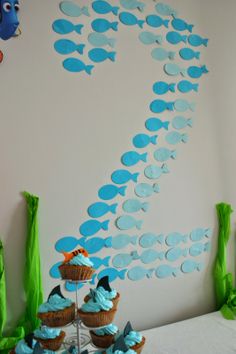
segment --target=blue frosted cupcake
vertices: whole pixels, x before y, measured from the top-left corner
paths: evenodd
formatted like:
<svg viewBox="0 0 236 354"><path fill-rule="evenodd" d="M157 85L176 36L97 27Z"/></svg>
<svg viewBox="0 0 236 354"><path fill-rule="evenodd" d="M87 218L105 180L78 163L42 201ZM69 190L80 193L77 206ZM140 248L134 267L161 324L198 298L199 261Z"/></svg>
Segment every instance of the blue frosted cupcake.
<svg viewBox="0 0 236 354"><path fill-rule="evenodd" d="M50 328L46 326L41 326L41 328L34 331L34 336L36 340L40 343L43 348L48 350L55 351L59 350L61 346L65 336L65 332L60 329L54 328Z"/></svg>
<svg viewBox="0 0 236 354"><path fill-rule="evenodd" d="M93 264L89 258L81 253L79 253L68 261L69 262L65 262L59 266L59 269L62 279L68 280L79 281L87 280L91 279L93 274L96 270L92 268Z"/></svg>
<svg viewBox="0 0 236 354"><path fill-rule="evenodd" d="M133 350L138 354L140 354L145 344L145 337L136 331L134 331L130 323L129 321L125 326L123 334L124 338L124 341L127 346L128 347Z"/></svg>
<svg viewBox="0 0 236 354"><path fill-rule="evenodd" d="M13 354L32 354L34 350L34 348L37 342L36 341L34 338L33 333L32 333L28 335L23 339L18 342L15 348L10 352Z"/></svg>
<svg viewBox="0 0 236 354"><path fill-rule="evenodd" d="M113 324L109 324L108 326L96 330L90 331L90 335L93 343L94 345L100 348L107 348L111 346L114 343L115 339L116 336L118 332L118 328L117 326Z"/></svg>
<svg viewBox="0 0 236 354"><path fill-rule="evenodd" d="M114 344L109 347L109 348L104 351L100 352L96 352L96 354L136 354L136 352L128 347L125 343L123 335L121 335L121 336L117 338Z"/></svg>

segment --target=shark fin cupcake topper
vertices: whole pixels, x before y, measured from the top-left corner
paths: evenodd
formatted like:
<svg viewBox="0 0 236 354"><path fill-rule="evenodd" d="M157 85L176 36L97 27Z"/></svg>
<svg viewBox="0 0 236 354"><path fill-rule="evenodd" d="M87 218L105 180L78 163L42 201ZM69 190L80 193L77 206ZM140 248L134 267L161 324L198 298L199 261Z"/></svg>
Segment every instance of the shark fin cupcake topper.
<svg viewBox="0 0 236 354"><path fill-rule="evenodd" d="M122 334L116 341L113 347L113 353L117 350L125 353L126 352L129 350L128 346L125 344L124 337Z"/></svg>
<svg viewBox="0 0 236 354"><path fill-rule="evenodd" d="M97 289L99 287L103 287L105 291L106 290L110 292L112 291L112 290L109 283L109 277L107 276L103 276L105 277L102 277L99 281L97 285Z"/></svg>
<svg viewBox="0 0 236 354"><path fill-rule="evenodd" d="M131 325L130 321L128 321L124 329L124 336L126 336L132 331L133 331L132 325Z"/></svg>
<svg viewBox="0 0 236 354"><path fill-rule="evenodd" d="M37 342L34 348L33 353L34 354L43 354L44 353L44 349L40 346L39 342Z"/></svg>
<svg viewBox="0 0 236 354"><path fill-rule="evenodd" d="M90 289L90 293L91 299L95 302L96 302L95 293L96 292L92 289Z"/></svg>
<svg viewBox="0 0 236 354"><path fill-rule="evenodd" d="M31 333L27 335L27 337L26 335L24 339L27 344L32 350L33 346L33 343L34 335L35 334Z"/></svg>
<svg viewBox="0 0 236 354"><path fill-rule="evenodd" d="M60 285L59 285L54 288L53 289L50 293L48 297L48 301L51 296L56 295L60 296L60 297L65 299L65 298L62 294L61 292Z"/></svg>

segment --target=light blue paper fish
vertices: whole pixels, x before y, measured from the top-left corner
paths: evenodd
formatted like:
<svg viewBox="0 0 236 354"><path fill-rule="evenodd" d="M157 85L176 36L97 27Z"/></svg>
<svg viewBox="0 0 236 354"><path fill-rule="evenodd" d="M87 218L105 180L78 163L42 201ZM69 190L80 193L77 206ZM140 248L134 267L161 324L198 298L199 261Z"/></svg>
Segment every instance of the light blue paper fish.
<svg viewBox="0 0 236 354"><path fill-rule="evenodd" d="M166 50L167 49L161 48L154 48L151 53L152 58L159 61L163 61L168 59L173 60L175 57L175 52Z"/></svg>
<svg viewBox="0 0 236 354"><path fill-rule="evenodd" d="M145 5L146 7L145 3L141 2L137 0L120 0L120 3L122 7L129 10L133 10L137 9L142 12L143 10L144 12Z"/></svg>
<svg viewBox="0 0 236 354"><path fill-rule="evenodd" d="M108 59L112 60L110 61L115 61L116 52L110 51L112 52L109 52L102 48L95 48L93 49L92 49L88 52L88 56L91 61L98 63L102 62Z"/></svg>
<svg viewBox="0 0 236 354"><path fill-rule="evenodd" d="M186 43L188 38L186 35L182 35L177 32L171 31L172 32L168 32L166 36L166 40L171 44L175 45L181 43L179 42L183 42Z"/></svg>
<svg viewBox="0 0 236 354"><path fill-rule="evenodd" d="M202 240L205 237L210 238L212 234L212 230L207 228L208 229L198 228L194 230L190 233L190 239L195 242L198 241Z"/></svg>
<svg viewBox="0 0 236 354"><path fill-rule="evenodd" d="M160 44L162 44L163 40L163 36L161 35L159 35L149 31L144 31L139 34L139 38L142 43L146 45L150 45L155 43Z"/></svg>
<svg viewBox="0 0 236 354"><path fill-rule="evenodd" d="M109 266L109 263L111 258L112 257L108 256L104 258L103 259L98 257L90 257L90 259L93 264L93 268L97 270L99 268L102 266L107 267Z"/></svg>
<svg viewBox="0 0 236 354"><path fill-rule="evenodd" d="M154 113L161 113L165 111L166 110L173 111L174 109L174 102L165 102L167 101L157 99L157 100L152 101L150 105L150 110Z"/></svg>
<svg viewBox="0 0 236 354"><path fill-rule="evenodd" d="M183 93L187 93L191 91L193 91L198 92L199 84L194 84L187 80L183 80L179 82L177 86L179 91Z"/></svg>
<svg viewBox="0 0 236 354"><path fill-rule="evenodd" d="M206 47L207 47L209 39L205 39L199 36L199 35L192 34L190 35L189 35L188 39L188 43L193 46L196 47L203 45Z"/></svg>
<svg viewBox="0 0 236 354"><path fill-rule="evenodd" d="M154 83L153 88L153 92L158 95L162 95L167 93L168 92L175 92L175 83L171 83L169 84L165 82L161 81L157 81L159 82Z"/></svg>
<svg viewBox="0 0 236 354"><path fill-rule="evenodd" d="M187 31L192 32L194 26L193 24L189 24L185 21L181 19L177 18L174 18L171 22L173 28L178 31L182 31L189 30Z"/></svg>
<svg viewBox="0 0 236 354"><path fill-rule="evenodd" d="M156 11L160 14L164 16L172 16L176 17L177 15L177 11L172 8L168 5L163 3L157 3L155 6Z"/></svg>
<svg viewBox="0 0 236 354"><path fill-rule="evenodd" d="M147 160L147 153L140 154L135 151L131 151L124 153L121 158L121 162L126 166L133 166L137 164L137 163L141 161L146 162Z"/></svg>
<svg viewBox="0 0 236 354"><path fill-rule="evenodd" d="M61 274L59 270L59 266L63 263L61 262L57 262L57 263L53 265L50 269L49 273L52 278L59 279L61 278Z"/></svg>
<svg viewBox="0 0 236 354"><path fill-rule="evenodd" d="M87 251L90 255L98 252L103 248L111 248L112 246L112 237L104 238L95 237L90 239L87 239L83 237L78 240L78 244L82 247L87 250Z"/></svg>
<svg viewBox="0 0 236 354"><path fill-rule="evenodd" d="M128 213L133 213L143 210L141 211L147 212L147 211L149 207L149 203L147 202L140 202L140 200L136 199L127 199L123 204L123 210Z"/></svg>
<svg viewBox="0 0 236 354"><path fill-rule="evenodd" d="M82 15L89 16L90 16L87 6L81 7L73 2L71 1L62 1L59 6L61 11L66 15L72 17L78 17Z"/></svg>
<svg viewBox="0 0 236 354"><path fill-rule="evenodd" d="M103 200L110 200L117 196L118 195L125 196L125 194L127 186L124 186L118 187L114 185L110 184L106 185L105 185L99 189L98 194L99 198Z"/></svg>
<svg viewBox="0 0 236 354"><path fill-rule="evenodd" d="M179 273L179 269L168 265L163 264L156 268L156 269L155 273L157 278L163 279L172 276L176 277Z"/></svg>
<svg viewBox="0 0 236 354"><path fill-rule="evenodd" d="M139 242L140 246L144 248L149 248L153 247L156 243L158 243L162 245L164 242L164 235L162 234L158 235L151 233L145 233L140 237Z"/></svg>
<svg viewBox="0 0 236 354"><path fill-rule="evenodd" d="M105 276L108 276L109 280L109 284L110 283L114 281L118 278L124 281L127 270L128 269L124 269L120 271L119 271L113 268L106 268L99 273L97 277L98 279L99 280Z"/></svg>
<svg viewBox="0 0 236 354"><path fill-rule="evenodd" d="M138 236L132 236L125 234L119 234L117 235L112 237L112 248L117 250L125 247L129 244L135 245L137 244Z"/></svg>
<svg viewBox="0 0 236 354"><path fill-rule="evenodd" d="M107 45L108 45L113 48L114 48L116 41L116 39L114 38L108 38L105 34L93 32L88 35L88 40L91 45L95 47L103 47Z"/></svg>
<svg viewBox="0 0 236 354"><path fill-rule="evenodd" d="M176 111L180 112L184 112L188 110L195 111L195 103L189 103L187 100L183 99L177 99L174 104L174 107Z"/></svg>
<svg viewBox="0 0 236 354"><path fill-rule="evenodd" d="M157 135L150 136L146 134L137 134L132 140L134 147L139 148L143 148L149 145L150 144L156 145L157 143Z"/></svg>
<svg viewBox="0 0 236 354"><path fill-rule="evenodd" d="M84 71L88 74L91 75L91 72L94 67L93 65L87 65L82 61L76 58L68 58L63 61L63 67L68 71L76 73L83 71Z"/></svg>
<svg viewBox="0 0 236 354"><path fill-rule="evenodd" d="M127 274L128 278L133 281L138 281L143 279L147 277L147 278L151 278L154 271L154 269L146 269L140 266L137 266L130 269Z"/></svg>
<svg viewBox="0 0 236 354"><path fill-rule="evenodd" d="M92 21L91 26L94 31L99 33L103 33L111 29L115 31L119 30L118 29L118 23L117 21L113 22L111 22L105 19L100 18Z"/></svg>
<svg viewBox="0 0 236 354"><path fill-rule="evenodd" d="M97 0L92 3L92 7L95 12L99 14L107 14L111 12L112 13L115 15L117 15L119 10L119 7L110 5L107 1L101 0Z"/></svg>
<svg viewBox="0 0 236 354"><path fill-rule="evenodd" d="M199 67L197 66L190 66L187 70L188 75L192 78L196 79L200 78L203 74L205 74L209 72L205 65Z"/></svg>
<svg viewBox="0 0 236 354"><path fill-rule="evenodd" d="M135 194L139 197L143 198L151 196L154 193L158 193L160 192L160 188L158 184L156 183L152 185L145 183L141 183L135 186Z"/></svg>
<svg viewBox="0 0 236 354"><path fill-rule="evenodd" d="M170 159L170 158L175 159L177 155L176 150L170 150L166 148L158 148L154 153L154 158L159 162L164 162Z"/></svg>
<svg viewBox="0 0 236 354"><path fill-rule="evenodd" d="M74 42L70 40L66 39L59 39L61 40L57 40L54 44L54 49L60 54L65 55L70 54L76 51L80 54L84 54L83 53L85 46L85 44L77 44Z"/></svg>
<svg viewBox="0 0 236 354"><path fill-rule="evenodd" d="M119 18L122 23L126 25L131 26L137 25L141 28L142 28L145 22L144 20L141 20L136 17L136 16L131 13L127 12L122 12L119 14Z"/></svg>
<svg viewBox="0 0 236 354"><path fill-rule="evenodd" d="M111 178L112 182L118 184L124 184L130 181L137 183L138 179L138 177L140 173L131 173L130 171L122 169L118 170L117 170L112 173Z"/></svg>
<svg viewBox="0 0 236 354"><path fill-rule="evenodd" d="M187 74L187 70L186 68L182 68L178 65L174 63L168 63L164 65L164 70L168 75L173 76L178 76L180 73L183 77L184 76Z"/></svg>
<svg viewBox="0 0 236 354"><path fill-rule="evenodd" d="M189 249L189 254L194 257L201 255L204 252L209 252L211 248L211 243L209 242L205 243L206 244L202 243L197 243L192 245Z"/></svg>
<svg viewBox="0 0 236 354"><path fill-rule="evenodd" d="M56 33L64 35L64 34L68 34L74 31L79 34L81 34L82 28L85 26L82 24L77 24L75 25L71 22L67 20L63 19L59 19L55 21L54 20L52 27L53 29Z"/></svg>
<svg viewBox="0 0 236 354"><path fill-rule="evenodd" d="M179 52L180 57L185 60L200 59L200 54L199 50L198 52L193 51L191 48L182 48Z"/></svg>
<svg viewBox="0 0 236 354"><path fill-rule="evenodd" d="M164 164L162 166L150 165L145 168L144 173L145 176L150 179L157 179L161 177L163 173L164 174L169 173L168 165Z"/></svg>
<svg viewBox="0 0 236 354"><path fill-rule="evenodd" d="M188 235L183 235L177 232L175 232L168 234L166 237L166 244L171 247L172 247L176 246L182 242L186 243L188 240Z"/></svg>
<svg viewBox="0 0 236 354"><path fill-rule="evenodd" d="M137 220L133 217L129 215L123 215L116 219L116 226L121 230L128 230L134 228L134 227L140 230L142 226L143 222L142 220Z"/></svg>
<svg viewBox="0 0 236 354"><path fill-rule="evenodd" d="M162 19L160 16L156 15L148 15L146 18L146 23L150 26L156 28L160 28L158 27L165 26L167 29L169 25L169 20L166 19Z"/></svg>
<svg viewBox="0 0 236 354"><path fill-rule="evenodd" d="M174 131L167 133L166 137L165 138L166 142L172 145L175 145L181 142L186 143L188 142L188 135L186 134L182 134L178 132Z"/></svg>
<svg viewBox="0 0 236 354"><path fill-rule="evenodd" d="M56 242L55 247L56 251L61 253L62 252L70 252L76 248L78 244L78 239L76 237L72 236L66 236L60 239Z"/></svg>
<svg viewBox="0 0 236 354"><path fill-rule="evenodd" d="M193 126L193 122L191 118L186 118L181 116L177 116L173 118L172 122L172 126L173 128L178 130L181 129L188 127L192 127Z"/></svg>
<svg viewBox="0 0 236 354"><path fill-rule="evenodd" d="M131 252L131 254L124 253L122 254L117 254L117 255L113 257L112 261L112 265L116 268L124 268L130 265L133 261L135 259Z"/></svg>
<svg viewBox="0 0 236 354"><path fill-rule="evenodd" d="M198 263L194 261L190 260L187 260L183 262L181 266L181 271L184 273L190 273L196 271L194 270L201 271L203 269L203 265L202 263Z"/></svg>
<svg viewBox="0 0 236 354"><path fill-rule="evenodd" d="M178 247L174 248L172 248L166 252L166 259L171 262L173 262L177 260L181 257L186 257L188 254L188 248L182 249Z"/></svg>
<svg viewBox="0 0 236 354"><path fill-rule="evenodd" d="M109 221L111 220L108 220L101 222L97 220L93 220L91 219L81 224L80 229L79 228L81 235L85 236L85 237L94 235L95 234L102 229L102 230L107 231L108 229Z"/></svg>
<svg viewBox="0 0 236 354"><path fill-rule="evenodd" d="M139 256L137 252L137 251L130 252L132 253L133 259L137 260L140 259L142 263L147 264L151 263L157 260L157 259L162 260L164 259L165 253L163 252L159 252L155 250L151 249L149 249L144 251L143 251L141 255Z"/></svg>
<svg viewBox="0 0 236 354"><path fill-rule="evenodd" d="M118 208L118 203L117 203L110 205L106 204L108 203L101 202L97 202L92 204L88 207L88 213L90 217L95 218L99 218L110 212L113 214L116 214L117 206Z"/></svg>
<svg viewBox="0 0 236 354"><path fill-rule="evenodd" d="M166 130L168 130L169 125L169 121L163 121L158 118L148 118L145 123L145 127L150 131L157 131L163 128Z"/></svg>

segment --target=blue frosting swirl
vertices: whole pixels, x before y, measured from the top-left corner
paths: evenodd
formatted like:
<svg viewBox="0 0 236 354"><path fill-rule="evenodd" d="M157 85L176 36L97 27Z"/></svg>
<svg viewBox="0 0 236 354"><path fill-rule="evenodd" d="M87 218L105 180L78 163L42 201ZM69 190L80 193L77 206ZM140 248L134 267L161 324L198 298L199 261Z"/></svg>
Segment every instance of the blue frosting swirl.
<svg viewBox="0 0 236 354"><path fill-rule="evenodd" d="M50 328L46 326L42 326L40 329L36 329L34 332L34 334L36 338L47 339L53 339L59 336L61 332L61 329L51 328Z"/></svg>
<svg viewBox="0 0 236 354"><path fill-rule="evenodd" d="M66 299L59 296L60 295L55 294L55 295L50 296L49 300L46 302L40 305L38 312L41 313L46 313L51 311L55 312L56 311L62 310L71 306L72 302L70 299Z"/></svg>
<svg viewBox="0 0 236 354"><path fill-rule="evenodd" d="M89 312L96 313L102 311L109 311L113 306L113 302L109 300L106 299L101 293L97 292L95 294L95 301L92 300L94 299L91 299L86 303L82 305L81 310L84 312Z"/></svg>
<svg viewBox="0 0 236 354"><path fill-rule="evenodd" d="M16 346L15 350L16 354L31 354L33 353L33 349L28 346L28 345L25 341L24 339L23 339L19 341ZM33 339L33 346L32 344L33 348L34 348L34 347L36 343L35 339L34 341Z"/></svg>
<svg viewBox="0 0 236 354"><path fill-rule="evenodd" d="M94 333L99 336L111 335L115 335L118 331L118 327L117 326L113 324L109 324L109 325L100 329L94 330Z"/></svg>
<svg viewBox="0 0 236 354"><path fill-rule="evenodd" d="M141 343L142 339L142 335L139 333L135 331L130 331L129 334L124 337L125 344L129 347L131 347L137 344Z"/></svg>
<svg viewBox="0 0 236 354"><path fill-rule="evenodd" d="M107 354L136 354L136 352L134 350L130 349L128 351L124 352L120 350L115 350L113 353L113 345L109 347L105 352Z"/></svg>
<svg viewBox="0 0 236 354"><path fill-rule="evenodd" d="M78 255L72 258L68 263L68 264L73 265L78 265L82 266L93 267L93 264L89 258L84 256L83 254L78 254Z"/></svg>
<svg viewBox="0 0 236 354"><path fill-rule="evenodd" d="M117 294L117 291L114 289L113 289L110 291L105 290L103 287L99 287L96 289L94 289L94 292L97 293L101 293L106 299L111 300L115 298L116 298Z"/></svg>

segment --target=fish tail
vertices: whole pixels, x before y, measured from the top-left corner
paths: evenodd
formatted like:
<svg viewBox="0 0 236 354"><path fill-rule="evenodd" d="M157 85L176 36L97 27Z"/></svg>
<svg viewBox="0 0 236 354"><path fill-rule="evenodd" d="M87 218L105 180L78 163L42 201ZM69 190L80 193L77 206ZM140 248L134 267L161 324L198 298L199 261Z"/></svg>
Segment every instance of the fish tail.
<svg viewBox="0 0 236 354"><path fill-rule="evenodd" d="M73 254L72 253L62 252L62 253L64 257L64 261L63 262L65 263L69 261L73 258Z"/></svg>
<svg viewBox="0 0 236 354"><path fill-rule="evenodd" d="M157 139L158 137L159 136L155 135L150 138L150 142L154 145L158 144L157 143Z"/></svg>
<svg viewBox="0 0 236 354"><path fill-rule="evenodd" d="M166 106L168 110L173 111L174 109L174 102L168 102Z"/></svg>
<svg viewBox="0 0 236 354"><path fill-rule="evenodd" d="M200 52L198 51L199 52L195 52L195 57L196 59L200 59Z"/></svg>
<svg viewBox="0 0 236 354"><path fill-rule="evenodd" d="M188 39L187 35L182 35L181 38L184 43L188 42L187 41L187 37Z"/></svg>
<svg viewBox="0 0 236 354"><path fill-rule="evenodd" d="M164 123L163 121L163 128L166 130L170 129L169 128L169 124L170 122L169 121L165 121Z"/></svg>
<svg viewBox="0 0 236 354"><path fill-rule="evenodd" d="M194 91L197 92L198 92L199 85L197 82L196 84L192 84L194 85L192 86Z"/></svg>
<svg viewBox="0 0 236 354"><path fill-rule="evenodd" d="M75 29L76 33L81 34L82 28L85 26L81 24L77 24L79 25L75 25Z"/></svg>
<svg viewBox="0 0 236 354"><path fill-rule="evenodd" d="M179 269L177 268L173 268L173 269L172 273L175 278L179 273Z"/></svg>
<svg viewBox="0 0 236 354"><path fill-rule="evenodd" d="M142 208L141 209L145 212L147 212L149 208L149 203L148 202L144 202L142 205Z"/></svg>
<svg viewBox="0 0 236 354"><path fill-rule="evenodd" d="M109 237L105 239L104 246L107 248L111 248L112 246L112 237Z"/></svg>
<svg viewBox="0 0 236 354"><path fill-rule="evenodd" d="M203 41L202 42L205 47L207 47L209 39L203 39Z"/></svg>
<svg viewBox="0 0 236 354"><path fill-rule="evenodd" d="M196 104L197 103L193 102L189 104L189 107L191 111L195 111L196 107Z"/></svg>
<svg viewBox="0 0 236 354"><path fill-rule="evenodd" d="M204 247L204 251L207 252L209 252L211 249L211 242L207 242Z"/></svg>
<svg viewBox="0 0 236 354"><path fill-rule="evenodd" d="M190 119L188 119L187 124L189 127L193 127L193 121L190 117Z"/></svg>
<svg viewBox="0 0 236 354"><path fill-rule="evenodd" d="M187 143L188 141L188 135L186 134L182 134L181 140L183 141L181 142Z"/></svg>
<svg viewBox="0 0 236 354"><path fill-rule="evenodd" d="M138 177L140 173L136 172L138 173L133 173L131 179L133 180L131 181L137 182L138 181Z"/></svg>
<svg viewBox="0 0 236 354"><path fill-rule="evenodd" d="M114 38L109 38L108 41L109 46L113 48L114 48L116 43L116 39Z"/></svg>
<svg viewBox="0 0 236 354"><path fill-rule="evenodd" d="M159 193L160 192L160 188L158 184L156 182L153 186L153 190L155 193Z"/></svg>
<svg viewBox="0 0 236 354"><path fill-rule="evenodd" d="M174 149L171 153L171 157L172 159L176 159L177 157L177 151L175 150Z"/></svg>
<svg viewBox="0 0 236 354"><path fill-rule="evenodd" d="M106 231L108 230L108 228L110 220L107 220L101 223L101 228Z"/></svg>
<svg viewBox="0 0 236 354"><path fill-rule="evenodd" d="M165 20L163 20L163 24L167 29L169 26L169 20L167 19Z"/></svg>
<svg viewBox="0 0 236 354"><path fill-rule="evenodd" d="M160 44L162 44L163 40L163 36L161 35L156 35L156 42Z"/></svg>
<svg viewBox="0 0 236 354"><path fill-rule="evenodd" d="M187 24L187 28L190 33L192 33L192 32L194 25L193 24L189 24L188 26Z"/></svg>
<svg viewBox="0 0 236 354"><path fill-rule="evenodd" d="M112 22L111 24L111 28L115 31L119 30L118 29L118 22L116 21L117 22Z"/></svg>
<svg viewBox="0 0 236 354"><path fill-rule="evenodd" d="M90 282L90 284L95 285L95 281L97 274L93 274L92 278Z"/></svg>
<svg viewBox="0 0 236 354"><path fill-rule="evenodd" d="M123 196L125 196L125 191L126 193L127 186L123 186L119 188L119 194Z"/></svg>
<svg viewBox="0 0 236 354"><path fill-rule="evenodd" d="M137 244L138 236L136 235L137 236L132 236L130 240L133 245L136 245Z"/></svg>
<svg viewBox="0 0 236 354"><path fill-rule="evenodd" d="M77 51L79 54L83 54L84 48L85 48L85 44L79 44L77 47Z"/></svg>
<svg viewBox="0 0 236 354"><path fill-rule="evenodd" d="M124 280L125 278L125 274L126 276L127 269L125 269L123 270L118 272L118 275L120 279Z"/></svg>
<svg viewBox="0 0 236 354"><path fill-rule="evenodd" d="M109 209L112 214L116 214L116 210L118 206L118 203L115 203L111 205Z"/></svg>
<svg viewBox="0 0 236 354"><path fill-rule="evenodd" d="M118 6L114 6L113 8L112 6L112 12L114 15L118 15L119 7Z"/></svg>
<svg viewBox="0 0 236 354"><path fill-rule="evenodd" d="M212 234L212 230L208 228L208 229L205 230L205 236L208 238L210 238Z"/></svg>
<svg viewBox="0 0 236 354"><path fill-rule="evenodd" d="M80 245L82 247L86 246L85 245L85 241L84 238L78 240L78 245Z"/></svg>
<svg viewBox="0 0 236 354"><path fill-rule="evenodd" d="M164 242L164 236L165 235L162 234L158 235L157 241L161 244L165 243Z"/></svg>
<svg viewBox="0 0 236 354"><path fill-rule="evenodd" d="M182 76L186 76L187 74L187 69L183 68L180 73L181 73Z"/></svg>
<svg viewBox="0 0 236 354"><path fill-rule="evenodd" d="M169 83L169 91L171 92L175 92L175 86L176 84L175 83L171 83L170 85Z"/></svg>
<svg viewBox="0 0 236 354"><path fill-rule="evenodd" d="M108 58L112 61L114 62L115 61L116 53L117 52L112 52L108 53Z"/></svg>
<svg viewBox="0 0 236 354"><path fill-rule="evenodd" d="M137 251L132 251L131 254L131 256L133 260L137 260L140 259L140 256L139 256Z"/></svg>
<svg viewBox="0 0 236 354"><path fill-rule="evenodd" d="M163 173L169 173L170 172L168 167L167 164L164 163L161 168Z"/></svg>
<svg viewBox="0 0 236 354"><path fill-rule="evenodd" d="M89 65L85 66L85 72L90 75L91 75L91 72L94 67L94 65Z"/></svg>
<svg viewBox="0 0 236 354"><path fill-rule="evenodd" d="M146 278L151 278L155 269L153 268L148 270L147 271L146 276L148 277Z"/></svg>
<svg viewBox="0 0 236 354"><path fill-rule="evenodd" d="M207 65L203 65L201 68L202 73L208 73L209 71L206 66Z"/></svg>
<svg viewBox="0 0 236 354"><path fill-rule="evenodd" d="M168 57L170 60L174 60L175 58L175 52L171 51L168 53Z"/></svg>
<svg viewBox="0 0 236 354"><path fill-rule="evenodd" d="M144 153L140 155L140 159L145 162L147 162L147 157L148 153Z"/></svg>
<svg viewBox="0 0 236 354"><path fill-rule="evenodd" d="M204 266L203 263L200 263L196 264L196 268L199 272L200 271L202 270Z"/></svg>
<svg viewBox="0 0 236 354"><path fill-rule="evenodd" d="M84 13L84 15L89 17L90 15L89 11L87 6L83 6L85 7L82 7L81 11L83 15Z"/></svg>
<svg viewBox="0 0 236 354"><path fill-rule="evenodd" d="M138 220L136 223L136 228L140 230L142 228L143 220Z"/></svg>
<svg viewBox="0 0 236 354"><path fill-rule="evenodd" d="M137 7L141 13L142 11L143 13L145 6L145 4L141 2L139 2Z"/></svg>
<svg viewBox="0 0 236 354"><path fill-rule="evenodd" d="M143 26L145 22L144 20L138 20L137 23L140 28L143 28Z"/></svg>
<svg viewBox="0 0 236 354"><path fill-rule="evenodd" d="M109 262L111 257L109 256L105 257L102 261L102 265L107 266L109 266Z"/></svg>

